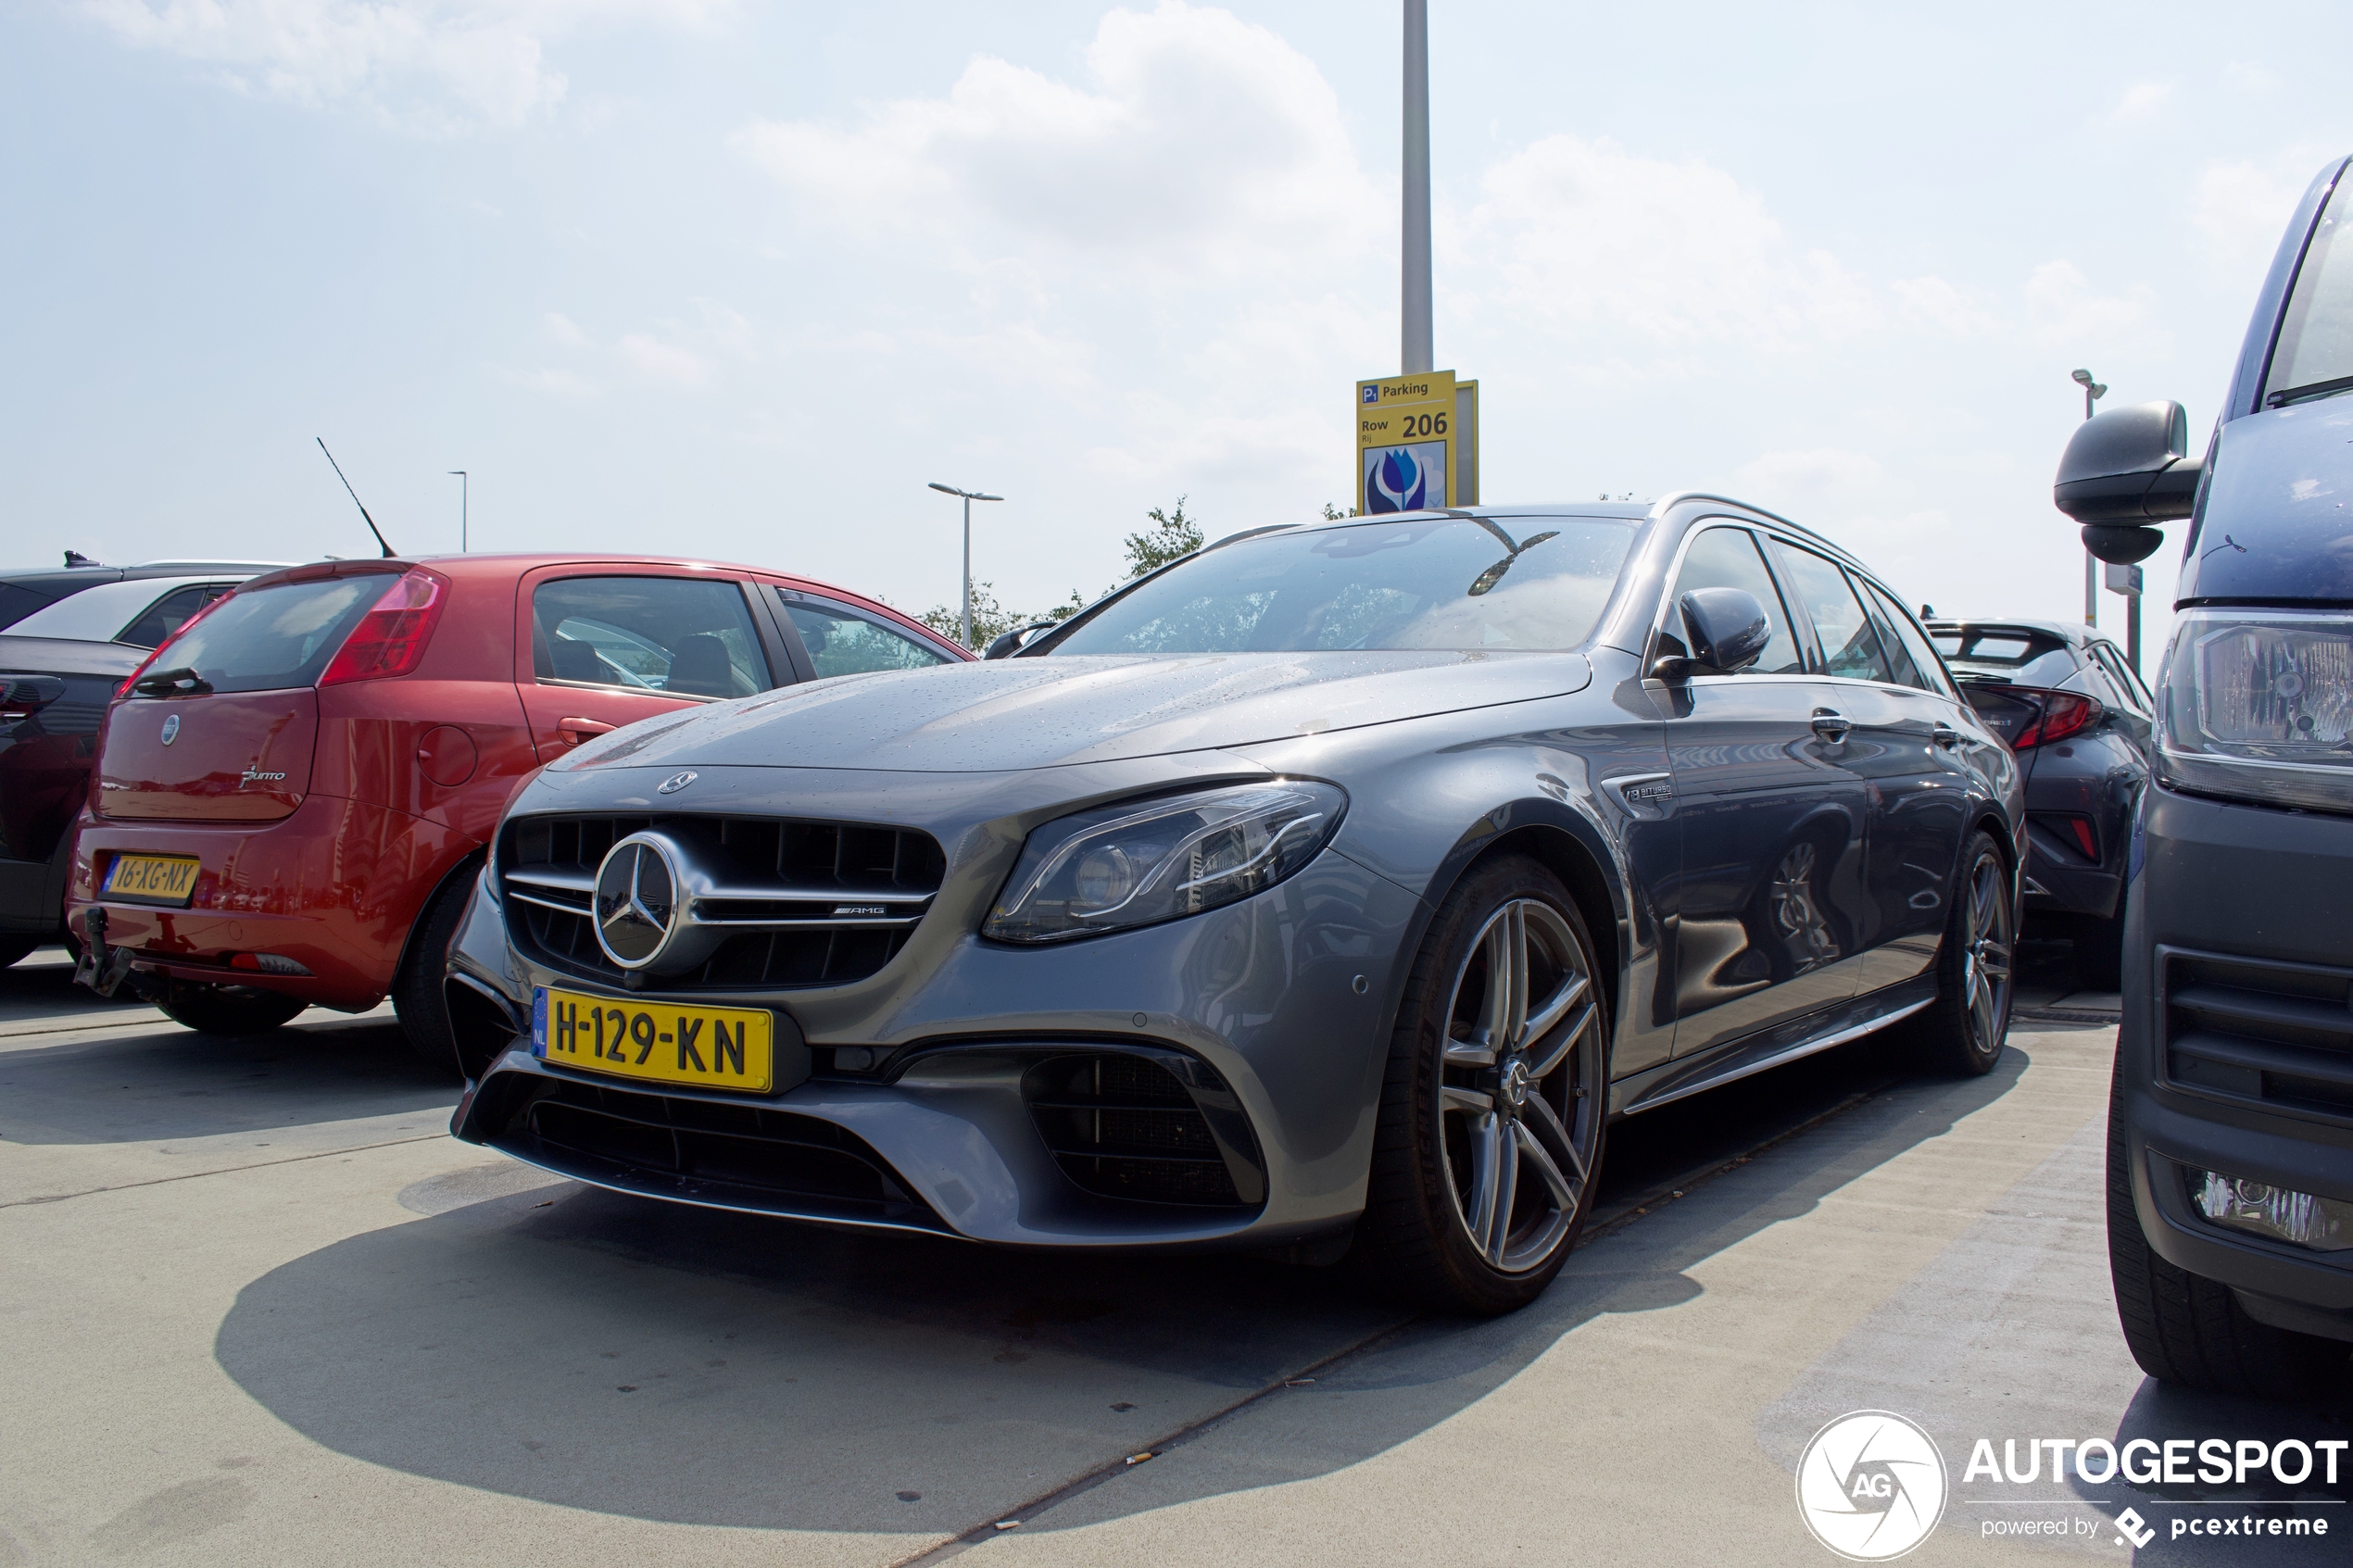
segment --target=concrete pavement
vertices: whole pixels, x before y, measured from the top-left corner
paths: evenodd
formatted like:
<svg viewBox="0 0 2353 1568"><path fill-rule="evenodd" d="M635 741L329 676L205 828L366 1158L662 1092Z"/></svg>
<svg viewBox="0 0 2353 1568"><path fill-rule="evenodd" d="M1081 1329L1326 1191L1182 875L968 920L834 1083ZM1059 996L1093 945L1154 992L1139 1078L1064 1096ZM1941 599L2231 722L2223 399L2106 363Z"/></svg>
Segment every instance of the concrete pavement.
<svg viewBox="0 0 2353 1568"><path fill-rule="evenodd" d="M1824 1418L1869 1405L1919 1419L1944 1449L1957 1501L1916 1561L2001 1561L2053 1550L2127 1559L2111 1538L1985 1539L1988 1516L2109 1517L2126 1500L2153 1521L2174 1502L2136 1492L2009 1486L1990 1501L1960 1482L1969 1439L2246 1428L2322 1434L2329 1417L2214 1409L2145 1386L2116 1336L2098 1223L2098 1156L2111 1034L2095 1028L2021 1034L1993 1076L1969 1083L1893 1078L1882 1052L1845 1050L1622 1130L1604 1234L1535 1308L1496 1323L1411 1322L1330 1274L1242 1259L1093 1261L996 1254L931 1238L836 1233L641 1203L551 1179L444 1136L452 1091L412 1063L389 1020L311 1015L261 1042L209 1043L143 1010L82 1004L36 960L0 977L0 1312L13 1374L0 1421L0 1563L789 1563L875 1565L961 1555L1009 1562L1833 1562L1799 1523L1791 1467ZM2342 1561L2341 1554L2210 1555L2205 1562ZM1746 1159L1760 1128L1791 1135Z"/></svg>

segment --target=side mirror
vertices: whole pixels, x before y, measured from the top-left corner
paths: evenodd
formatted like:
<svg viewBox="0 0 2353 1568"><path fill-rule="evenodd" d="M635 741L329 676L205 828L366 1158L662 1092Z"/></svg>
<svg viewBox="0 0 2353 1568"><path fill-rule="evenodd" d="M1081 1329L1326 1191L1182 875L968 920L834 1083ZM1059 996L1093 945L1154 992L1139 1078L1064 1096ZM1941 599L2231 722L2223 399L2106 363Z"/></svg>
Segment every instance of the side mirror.
<svg viewBox="0 0 2353 1568"><path fill-rule="evenodd" d="M1736 588L1714 587L1690 590L1680 596L1679 607L1686 630L1692 665L1730 674L1745 668L1759 659L1770 638L1770 625L1765 608L1754 595Z"/></svg>
<svg viewBox="0 0 2353 1568"><path fill-rule="evenodd" d="M1034 633L1060 623L1052 621L1038 621L1002 633L988 644L982 655L983 660L993 660L1010 657L1026 646Z"/></svg>
<svg viewBox="0 0 2353 1568"><path fill-rule="evenodd" d="M2064 452L2054 487L2055 506L2081 524L2085 546L2098 558L2115 564L2129 564L2145 558L2162 544L2162 534L2146 524L2187 518L2193 510L2203 461L2186 458L2186 414L2179 403L2159 401L2109 410L2080 425Z"/></svg>

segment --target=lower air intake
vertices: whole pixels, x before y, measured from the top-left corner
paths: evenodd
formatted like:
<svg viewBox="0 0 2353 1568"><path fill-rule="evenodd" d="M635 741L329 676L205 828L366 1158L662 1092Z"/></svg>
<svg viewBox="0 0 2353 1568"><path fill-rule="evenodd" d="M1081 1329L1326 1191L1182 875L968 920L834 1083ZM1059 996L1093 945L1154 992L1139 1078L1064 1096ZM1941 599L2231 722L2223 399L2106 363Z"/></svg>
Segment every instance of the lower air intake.
<svg viewBox="0 0 2353 1568"><path fill-rule="evenodd" d="M1264 1199L1265 1182L1254 1145L1230 1089L1206 1064L1176 1051L1157 1050L1149 1055L1104 1051L1051 1057L1030 1068L1023 1086L1036 1125L1061 1169L1077 1186L1100 1196L1158 1203L1231 1208L1254 1207Z"/></svg>

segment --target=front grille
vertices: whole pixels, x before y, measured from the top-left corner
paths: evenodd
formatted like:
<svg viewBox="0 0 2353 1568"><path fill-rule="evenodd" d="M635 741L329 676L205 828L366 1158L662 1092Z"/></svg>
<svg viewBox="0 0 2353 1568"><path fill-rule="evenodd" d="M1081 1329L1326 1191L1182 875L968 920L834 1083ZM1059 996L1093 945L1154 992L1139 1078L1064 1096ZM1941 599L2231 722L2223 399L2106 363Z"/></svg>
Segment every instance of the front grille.
<svg viewBox="0 0 2353 1568"><path fill-rule="evenodd" d="M529 1150L544 1162L594 1175L601 1164L627 1173L702 1183L759 1196L781 1209L908 1223L937 1223L926 1206L912 1198L873 1148L847 1129L820 1119L772 1109L664 1096L553 1079L534 1097L515 1107L494 1139L538 1146Z"/></svg>
<svg viewBox="0 0 2353 1568"><path fill-rule="evenodd" d="M1153 1202L1227 1207L1254 1206L1264 1189L1246 1135L1227 1136L1222 1147L1203 1105L1231 1126L1239 1125L1230 1091L1207 1065L1169 1051L1170 1066L1151 1056L1107 1051L1051 1057L1030 1068L1023 1087L1038 1129L1063 1173L1079 1187L1101 1196ZM1235 1181L1237 1162L1253 1192L1246 1198ZM1171 1066L1184 1070L1191 1084L1181 1081Z"/></svg>
<svg viewBox="0 0 2353 1568"><path fill-rule="evenodd" d="M2163 1057L2167 1077L2183 1087L2353 1123L2353 970L2158 948L2162 994Z"/></svg>
<svg viewBox="0 0 2353 1568"><path fill-rule="evenodd" d="M726 888L726 897L697 899L698 919L744 928L726 936L701 964L685 973L661 976L663 990L722 990L824 986L849 983L876 973L905 945L943 879L946 860L936 840L920 831L862 824L744 817L565 815L516 818L502 829L497 861L500 892L516 945L552 968L612 985L625 983L626 972L608 959L596 940L591 916L597 871L614 844L633 833L658 828L689 841ZM844 903L856 903L861 913L841 914Z"/></svg>

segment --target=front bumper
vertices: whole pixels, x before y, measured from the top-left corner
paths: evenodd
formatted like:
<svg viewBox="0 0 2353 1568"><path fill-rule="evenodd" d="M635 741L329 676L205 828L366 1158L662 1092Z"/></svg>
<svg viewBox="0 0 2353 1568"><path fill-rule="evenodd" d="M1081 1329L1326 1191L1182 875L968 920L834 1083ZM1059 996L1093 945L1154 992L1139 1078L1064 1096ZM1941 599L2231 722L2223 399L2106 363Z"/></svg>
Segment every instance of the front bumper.
<svg viewBox="0 0 2353 1568"><path fill-rule="evenodd" d="M174 978L270 988L331 1008L362 1011L381 1002L392 983L409 931L432 890L478 843L439 823L365 802L313 794L283 820L262 823L120 822L84 812L73 850L65 907L69 930L84 932L88 909L105 908L107 945L131 953L137 969ZM189 908L176 909L96 898L96 887L116 854L132 852L196 856L202 866ZM237 953L274 954L300 963L308 976L280 975L228 967Z"/></svg>
<svg viewBox="0 0 2353 1568"><path fill-rule="evenodd" d="M1063 1248L1273 1246L1334 1234L1362 1211L1387 1040L1392 972L1419 922L1414 896L1330 849L1292 878L1252 899L1159 926L1034 949L981 941L952 884L906 949L875 974L849 986L694 995L698 1004L779 1008L792 1016L812 1050L816 1075L778 1095L654 1088L541 1060L522 1040L497 1055L457 1108L452 1133L574 1178L653 1198L837 1223L925 1229L1000 1245ZM1219 1149L1242 1148L1229 1202L1145 1201L1083 1186L1040 1113L1039 1073L1076 1058L1154 1061L1179 1081ZM505 1008L510 1027L528 1020L535 987L600 988L541 966L510 942L487 877L452 948L452 985ZM1009 865L977 871L973 884L992 891ZM639 1006L661 996L651 989L615 997Z"/></svg>
<svg viewBox="0 0 2353 1568"><path fill-rule="evenodd" d="M2128 1155L2136 1213L2151 1246L2173 1265L2235 1288L2252 1316L2290 1328L2353 1340L2353 1252L2323 1253L2230 1231L2205 1222L2189 1201L2196 1173L2209 1170L2327 1198L2353 1201L2353 820L2203 800L2152 786L2146 802L2145 859L2128 906L2123 1001L2114 1108Z"/></svg>

